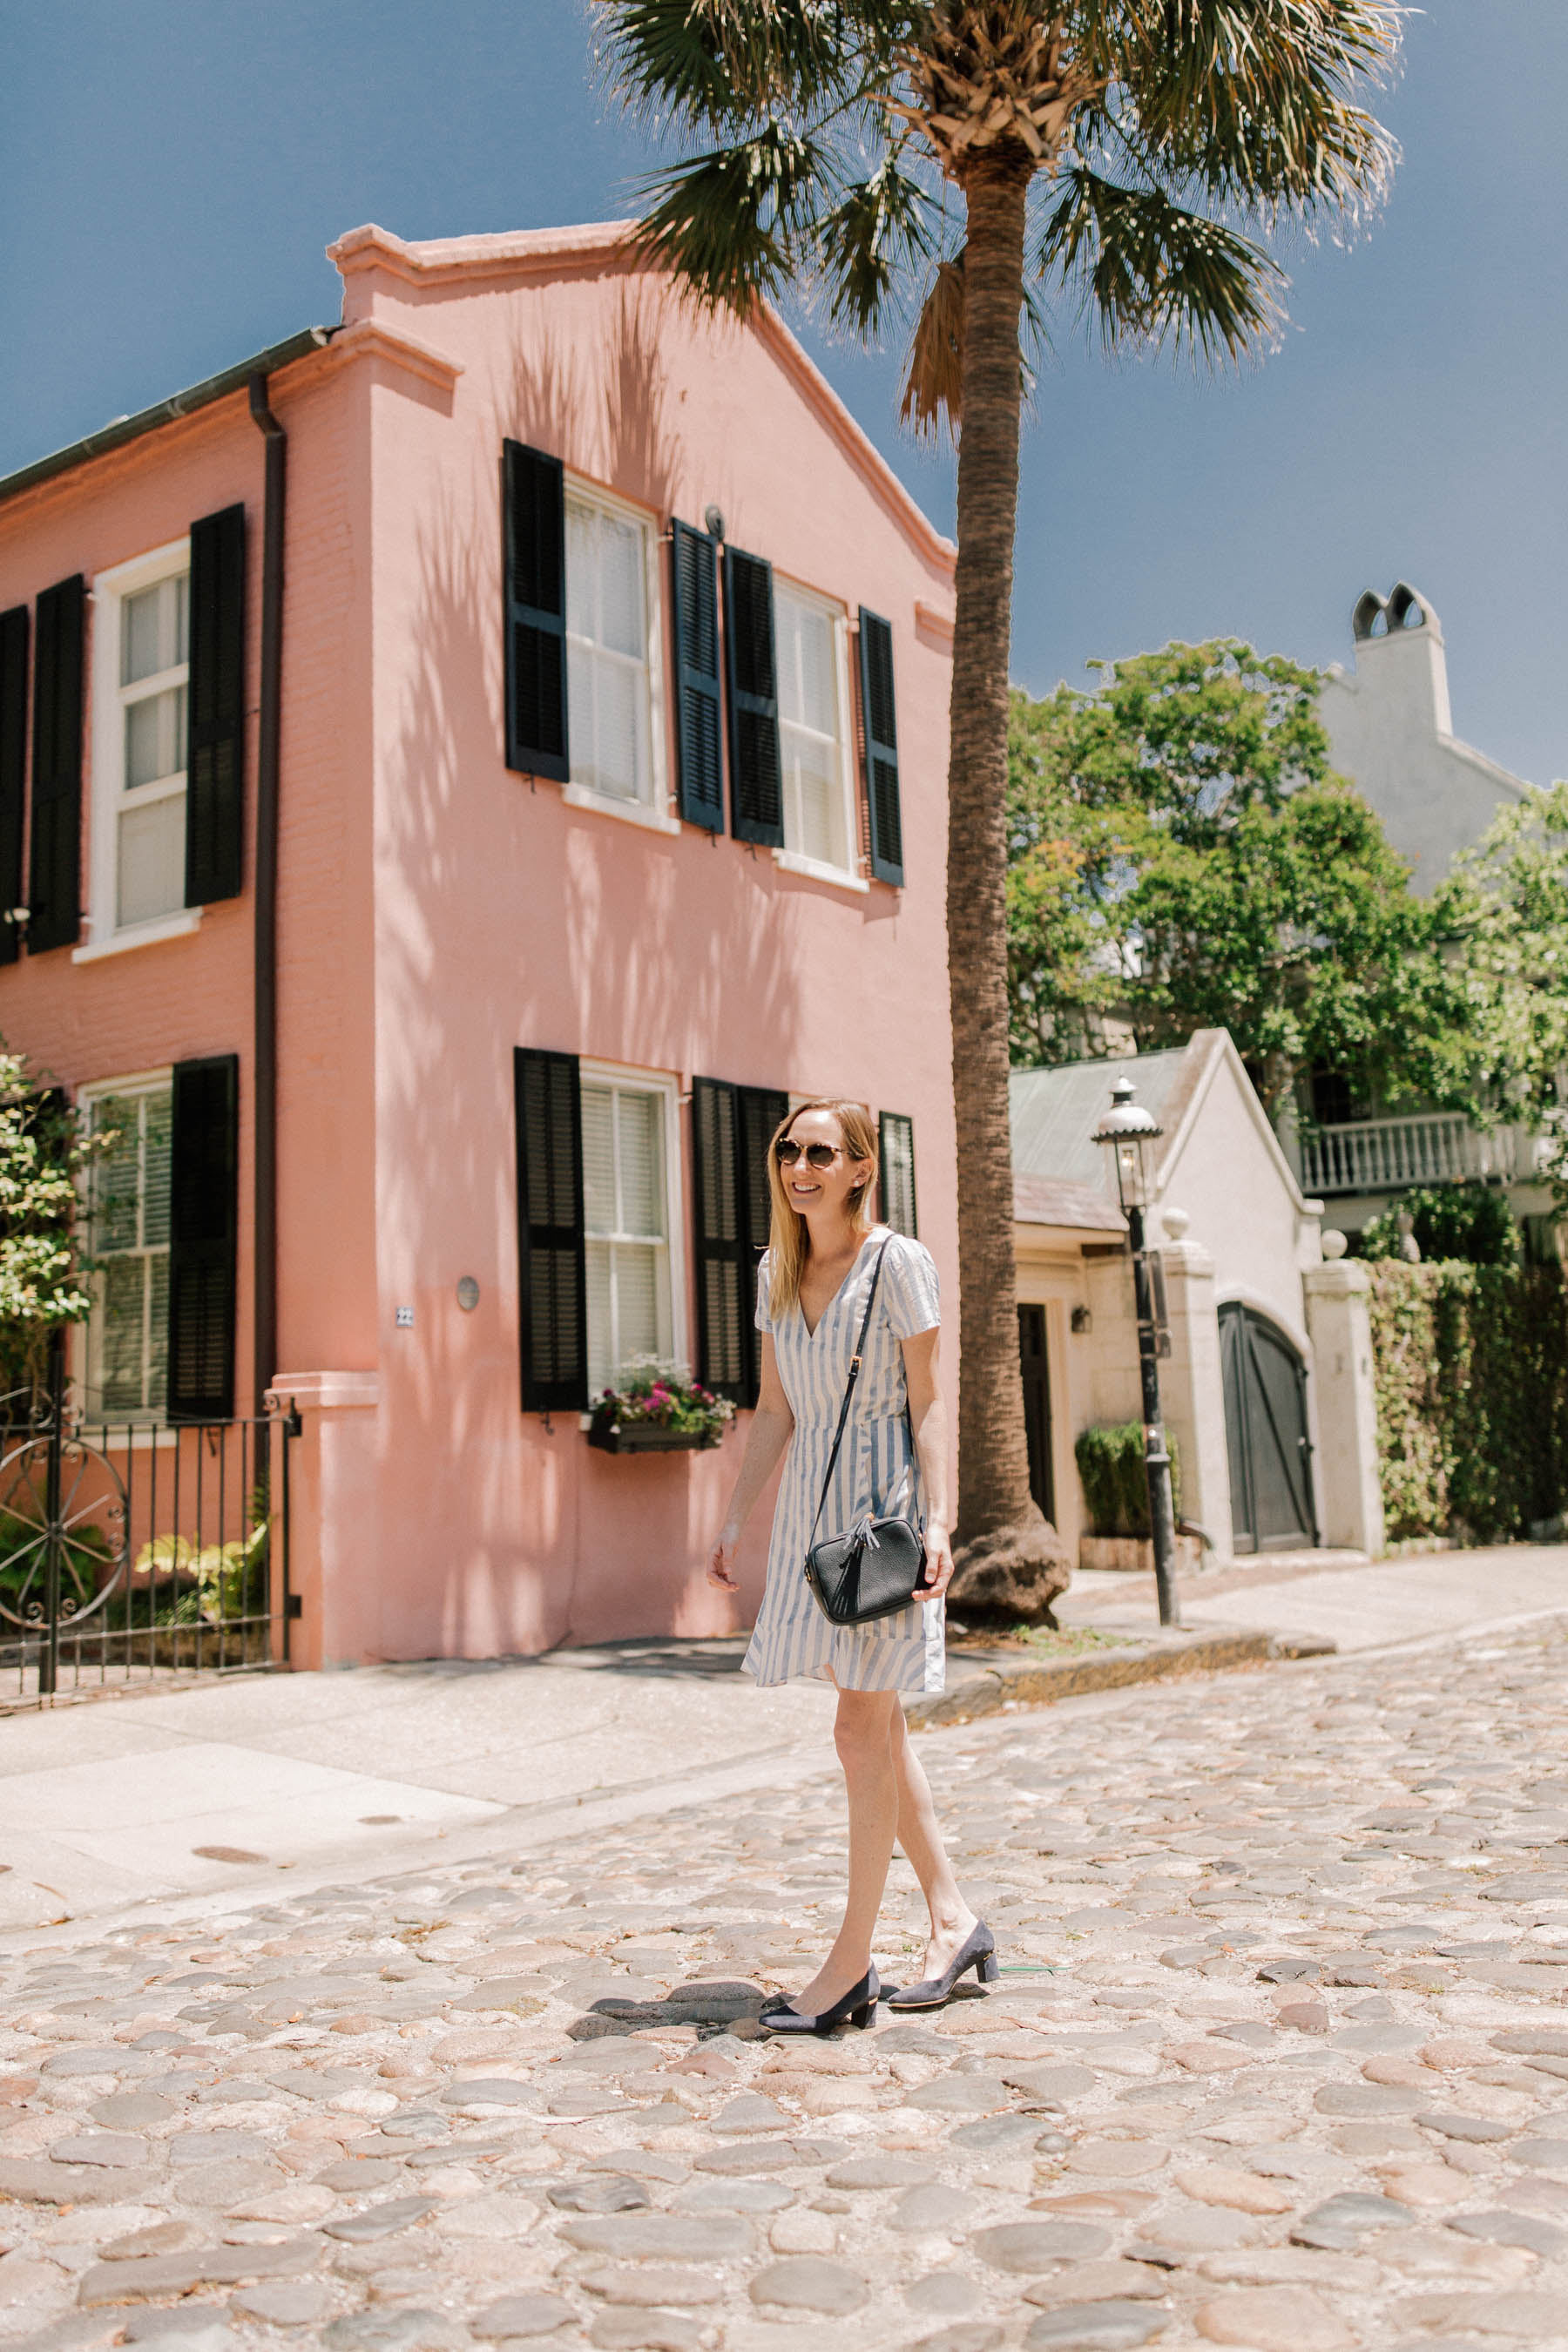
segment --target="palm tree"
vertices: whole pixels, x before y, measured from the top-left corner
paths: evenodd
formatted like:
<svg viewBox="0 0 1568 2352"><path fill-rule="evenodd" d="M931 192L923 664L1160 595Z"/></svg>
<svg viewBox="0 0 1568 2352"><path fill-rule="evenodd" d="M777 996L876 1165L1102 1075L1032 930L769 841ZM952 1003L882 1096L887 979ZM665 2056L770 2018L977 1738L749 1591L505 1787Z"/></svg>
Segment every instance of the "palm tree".
<svg viewBox="0 0 1568 2352"><path fill-rule="evenodd" d="M918 310L903 415L923 430L945 417L958 442L956 611L952 677L948 898L960 1219L960 1533L974 1559L1009 1553L1018 1570L1047 1566L1054 1544L1029 1494L1016 1323L1004 894L1008 651L1025 364L1019 330L1076 310L1111 348L1160 346L1208 362L1268 349L1281 326L1285 273L1257 238L1281 226L1352 221L1381 197L1395 157L1393 141L1355 96L1393 65L1405 11L1400 0L597 0L601 66L620 101L677 141L680 158L651 180L637 244L701 301L743 317L763 300L804 294L836 328L868 340L902 307Z"/></svg>

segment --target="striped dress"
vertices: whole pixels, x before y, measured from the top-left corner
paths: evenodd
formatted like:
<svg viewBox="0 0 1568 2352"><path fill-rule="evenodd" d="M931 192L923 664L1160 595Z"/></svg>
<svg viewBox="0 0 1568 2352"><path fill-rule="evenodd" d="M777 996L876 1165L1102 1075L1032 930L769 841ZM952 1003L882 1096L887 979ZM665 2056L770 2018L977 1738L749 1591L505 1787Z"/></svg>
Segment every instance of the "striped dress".
<svg viewBox="0 0 1568 2352"><path fill-rule="evenodd" d="M773 1517L765 1591L743 1664L759 1686L829 1676L844 1689L939 1693L944 1686L943 1604L923 1601L860 1627L836 1627L822 1614L805 1579L804 1565L876 1255L888 1228L875 1227L813 1334L798 1304L775 1324L769 1305L770 1254L760 1264L755 1321L759 1329L773 1335L782 1383L795 1421ZM889 1239L859 1376L817 1537L843 1532L864 1514L884 1514L906 1469L914 1486L915 1516L924 1517L906 1411L907 1393L900 1340L940 1324L939 1281L931 1254L918 1242L895 1233Z"/></svg>

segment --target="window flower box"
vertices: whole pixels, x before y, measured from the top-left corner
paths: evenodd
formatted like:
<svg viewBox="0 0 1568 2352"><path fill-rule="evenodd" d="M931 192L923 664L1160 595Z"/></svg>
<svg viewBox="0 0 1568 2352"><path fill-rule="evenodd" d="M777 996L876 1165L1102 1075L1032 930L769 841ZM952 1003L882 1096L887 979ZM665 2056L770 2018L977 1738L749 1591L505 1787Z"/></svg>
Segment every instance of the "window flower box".
<svg viewBox="0 0 1568 2352"><path fill-rule="evenodd" d="M669 1428L648 1423L601 1423L591 1421L588 1433L590 1444L610 1453L643 1453L710 1450L719 1443L719 1432L706 1433Z"/></svg>
<svg viewBox="0 0 1568 2352"><path fill-rule="evenodd" d="M663 1452L708 1450L717 1445L734 1413L734 1406L690 1380L683 1371L653 1364L638 1364L623 1376L620 1386L608 1387L595 1400L585 1423L590 1444L613 1453Z"/></svg>

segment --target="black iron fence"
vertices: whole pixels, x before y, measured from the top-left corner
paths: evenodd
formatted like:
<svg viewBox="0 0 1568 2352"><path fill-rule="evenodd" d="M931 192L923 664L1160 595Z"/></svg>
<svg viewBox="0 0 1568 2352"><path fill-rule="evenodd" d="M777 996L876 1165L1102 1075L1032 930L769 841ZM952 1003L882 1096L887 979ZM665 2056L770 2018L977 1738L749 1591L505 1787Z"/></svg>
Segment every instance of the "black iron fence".
<svg viewBox="0 0 1568 2352"><path fill-rule="evenodd" d="M44 1387L0 1397L0 1693L9 1689L12 1703L185 1675L287 1665L296 1600L289 1588L289 1453L300 1423L293 1413L209 1423L87 1420L76 1402L57 1349Z"/></svg>

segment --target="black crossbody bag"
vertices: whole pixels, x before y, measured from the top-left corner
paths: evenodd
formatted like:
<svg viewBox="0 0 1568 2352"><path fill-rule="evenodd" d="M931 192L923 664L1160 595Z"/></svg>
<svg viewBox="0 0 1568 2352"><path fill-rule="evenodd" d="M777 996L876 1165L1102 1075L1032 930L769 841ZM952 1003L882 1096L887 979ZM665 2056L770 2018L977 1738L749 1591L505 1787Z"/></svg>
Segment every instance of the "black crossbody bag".
<svg viewBox="0 0 1568 2352"><path fill-rule="evenodd" d="M830 1488L867 1339L888 1241L879 1250L858 1338L851 1360L834 1441L812 1528L805 1567L805 1579L823 1614L836 1626L852 1626L900 1612L909 1607L924 1576L926 1555L923 1534L910 1516L897 1515L878 1518L866 1515L844 1534L814 1539Z"/></svg>

